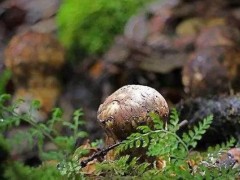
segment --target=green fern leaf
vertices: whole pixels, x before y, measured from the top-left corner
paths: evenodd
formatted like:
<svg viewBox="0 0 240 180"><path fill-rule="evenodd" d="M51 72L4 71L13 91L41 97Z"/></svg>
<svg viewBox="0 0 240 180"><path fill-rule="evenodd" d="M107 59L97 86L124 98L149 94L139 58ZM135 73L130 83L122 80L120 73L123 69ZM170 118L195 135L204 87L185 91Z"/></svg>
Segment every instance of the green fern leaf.
<svg viewBox="0 0 240 180"><path fill-rule="evenodd" d="M192 148L196 147L197 143L197 141L201 139L203 134L204 134L209 127L213 120L213 116L211 115L203 119L203 121L198 123L198 126L196 126L192 129L194 130L189 130L188 134L186 133L184 133L182 137L184 142L186 143L187 147L194 147Z"/></svg>

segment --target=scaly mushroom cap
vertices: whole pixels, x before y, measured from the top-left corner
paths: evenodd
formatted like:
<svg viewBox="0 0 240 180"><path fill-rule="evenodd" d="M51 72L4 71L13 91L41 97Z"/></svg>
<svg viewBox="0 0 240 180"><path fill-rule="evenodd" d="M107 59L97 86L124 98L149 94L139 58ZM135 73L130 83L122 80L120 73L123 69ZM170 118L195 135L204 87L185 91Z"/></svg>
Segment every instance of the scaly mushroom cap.
<svg viewBox="0 0 240 180"><path fill-rule="evenodd" d="M112 138L116 141L125 139L127 137L133 132L134 132L139 125L145 125L150 123L150 125L152 121L149 116L149 112L154 112L158 114L164 121L168 115L169 111L168 106L165 100L159 92L152 88L146 86L138 85L128 85L119 89L107 98L103 104L101 104L98 110L98 115L97 117L108 136Z"/></svg>
<svg viewBox="0 0 240 180"><path fill-rule="evenodd" d="M51 74L52 72L60 69L64 63L64 49L61 45L52 35L48 34L33 32L26 32L26 33L14 36L10 42L8 46L5 51L5 64L7 68L11 69L13 73L17 75L32 74L31 72L34 71L42 72L46 73L46 72Z"/></svg>

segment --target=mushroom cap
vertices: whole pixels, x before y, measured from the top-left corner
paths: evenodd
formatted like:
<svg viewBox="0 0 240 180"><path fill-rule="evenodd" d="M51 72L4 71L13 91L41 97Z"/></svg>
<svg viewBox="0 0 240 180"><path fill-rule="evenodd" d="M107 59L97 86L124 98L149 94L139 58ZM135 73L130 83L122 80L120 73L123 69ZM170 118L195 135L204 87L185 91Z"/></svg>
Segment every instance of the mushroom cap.
<svg viewBox="0 0 240 180"><path fill-rule="evenodd" d="M235 90L240 89L239 78L240 80L240 53L239 49L235 48L227 47L210 47L208 48L198 49L195 53L191 55L187 62L184 66L183 69L182 81L185 88L185 91L193 96L198 96L215 95L221 93L228 93L230 89L230 83Z"/></svg>
<svg viewBox="0 0 240 180"><path fill-rule="evenodd" d="M216 46L229 46L233 47L237 45L239 45L240 39L240 33L238 29L236 28L225 25L216 25L218 26L213 26L208 28L204 28L200 33L197 39L196 40L196 47L199 48L204 48Z"/></svg>
<svg viewBox="0 0 240 180"><path fill-rule="evenodd" d="M169 111L167 103L161 94L154 89L153 88L141 85L126 85L116 91L106 99L104 103L100 105L98 111L98 115L97 117L108 136L112 138L116 141L125 139L127 137L136 130L137 126L142 125L151 124L152 121L149 115L149 112L154 112L158 114L164 121L168 115Z"/></svg>
<svg viewBox="0 0 240 180"><path fill-rule="evenodd" d="M186 36L193 35L197 35L201 29L202 29L205 24L204 25L204 20L202 18L194 17L192 18L190 18L185 20L179 24L176 28L176 34L180 36Z"/></svg>
<svg viewBox="0 0 240 180"><path fill-rule="evenodd" d="M52 73L52 71L59 70L63 66L64 62L64 49L58 41L50 34L44 33L30 32L26 32L26 33L15 35L11 40L8 45L5 51L5 63L6 67L12 70L14 74L29 74L32 69L43 72Z"/></svg>

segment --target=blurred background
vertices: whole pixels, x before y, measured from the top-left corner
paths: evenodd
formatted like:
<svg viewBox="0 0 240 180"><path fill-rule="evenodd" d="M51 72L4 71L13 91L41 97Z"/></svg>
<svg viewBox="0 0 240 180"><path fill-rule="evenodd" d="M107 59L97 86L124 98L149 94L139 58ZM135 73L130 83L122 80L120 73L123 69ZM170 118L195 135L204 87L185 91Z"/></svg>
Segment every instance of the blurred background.
<svg viewBox="0 0 240 180"><path fill-rule="evenodd" d="M83 108L86 127L91 139L102 138L104 134L97 122L97 109L106 97L119 88L127 84L140 84L153 87L163 95L171 108L176 107L181 114L181 120L186 119L193 124L212 112L215 116L214 129L206 135L202 145L217 143L231 135L239 138L239 121L240 103L238 93L240 86L240 32L240 2L236 0L125 0L118 1L99 0L2 0L0 4L0 94L7 93L12 95L13 102L20 98L26 101L16 110L20 113L24 113L32 100L37 99L41 102L40 110L34 114L36 121L46 121L50 113L55 106L64 109L64 118L69 119L73 111L78 108ZM9 135L26 128L24 124Z"/></svg>

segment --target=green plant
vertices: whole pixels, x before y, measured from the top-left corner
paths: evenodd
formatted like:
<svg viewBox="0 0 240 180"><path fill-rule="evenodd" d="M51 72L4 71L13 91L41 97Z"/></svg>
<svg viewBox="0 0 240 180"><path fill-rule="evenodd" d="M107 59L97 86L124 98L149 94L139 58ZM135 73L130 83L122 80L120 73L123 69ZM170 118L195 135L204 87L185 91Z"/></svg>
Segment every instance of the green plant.
<svg viewBox="0 0 240 180"><path fill-rule="evenodd" d="M30 127L25 131L21 131L17 133L11 138L7 138L3 144L7 144L9 146L8 149L18 146L20 151L23 142L27 143L28 150L30 150L34 147L37 147L39 156L43 162L53 161L59 164L59 170L61 171L57 171L55 166L54 174L59 172L64 176L69 177L67 178L82 176L80 170L79 166L78 161L73 161L72 155L75 151L76 147L75 148L76 141L80 138L85 138L88 134L85 132L80 130L80 128L83 124L81 117L83 114L81 109L74 112L72 121L67 121L62 118L63 113L58 107L53 110L51 118L45 123L41 122L37 122L33 117L34 111L38 109L41 104L37 101L32 102L28 113L24 114L19 114L15 112L15 109L21 104L21 100L15 104L7 106L6 102L10 97L10 95L0 95L0 110L1 114L0 129L3 134L9 130L17 126L23 122L27 123ZM22 176L29 175L28 171L33 171L32 168L23 166L21 163L10 163L9 167L6 172L12 172L16 171L20 177ZM71 135L63 135L57 130L56 126L61 126L62 129L67 129L71 131ZM55 148L47 151L44 149L44 145L47 141L53 144ZM84 149L79 148L78 151L80 156L82 156L88 153L88 151ZM45 166L39 169L35 169L36 173L44 173ZM10 177L11 173L7 173L6 176ZM45 174L46 176L52 173L51 172ZM24 170L18 170L19 168ZM30 177L36 177L31 175ZM11 179L15 179L12 176Z"/></svg>
<svg viewBox="0 0 240 180"><path fill-rule="evenodd" d="M97 0L92 0L91 3L87 0L64 0L57 15L57 20L59 28L59 35L60 39L63 43L68 49L76 46L83 50L86 54L98 54L104 52L109 46L117 34L121 33L123 29L125 24L130 16L134 14L137 10L150 1L140 0L123 0L119 1Z"/></svg>
<svg viewBox="0 0 240 180"><path fill-rule="evenodd" d="M0 94L6 93L6 86L11 77L12 73L10 72L11 71L6 69L1 72L0 81Z"/></svg>
<svg viewBox="0 0 240 180"><path fill-rule="evenodd" d="M179 150L184 151L183 157L187 155L190 147L196 147L197 141L201 139L202 136L206 131L209 127L212 121L213 117L209 116L202 121L204 122L199 122L198 126L194 126L194 130L189 130L188 133L183 134L182 138L177 135L177 131L179 130L179 119L176 110L173 110L170 116L170 122L165 130L164 125L162 120L155 114L151 113L150 115L153 120L154 124L154 128L152 129L148 126L139 126L138 128L139 132L131 134L120 146L119 149L120 151L135 147L137 148L142 147L148 147L148 152L146 153L150 156L169 155L173 156L176 150L178 151L177 156L180 157Z"/></svg>
<svg viewBox="0 0 240 180"><path fill-rule="evenodd" d="M209 127L214 117L211 115L206 118L196 126L179 136L176 132L180 129L179 120L176 110L173 110L170 117L170 121L166 129L164 127L163 122L157 115L152 113L150 115L154 123L153 129L147 126L138 126L139 131L130 135L127 139L122 142L117 149L117 153L126 152L136 152L136 149L146 148L147 161L150 161L151 163L139 163L136 156L132 159L128 156L122 157L118 160L103 163L98 166L101 171L111 175L115 174L117 176L121 175L134 177L139 175L143 179L161 179L192 179L190 178L202 179L204 175L207 178L217 178L220 174L224 177L235 177L239 170L231 169L232 170L221 169L216 166L213 168L209 168L203 163L203 159L209 162L210 165L216 163L211 160L209 155L210 151L197 156L191 156L192 149L196 147L197 143ZM224 146L229 148L234 142L233 138ZM197 166L193 168L189 163L191 161L196 162ZM132 168L141 169L138 173L134 174ZM219 154L220 148L216 146L214 153ZM134 162L131 167L132 160ZM152 163L151 160L155 159ZM122 163L123 160L126 163Z"/></svg>
<svg viewBox="0 0 240 180"><path fill-rule="evenodd" d="M134 157L134 158L130 160L130 156L128 155L120 157L118 160L112 161L107 161L100 163L102 164L97 164L97 175L100 175L104 173L105 177L110 178L114 178L124 176L128 176L132 178L135 177L139 177L144 174L144 173L149 166L151 164L144 162L146 163L138 163L138 158Z"/></svg>
<svg viewBox="0 0 240 180"><path fill-rule="evenodd" d="M43 166L38 168L26 166L22 163L18 162L13 162L5 164L7 167L5 171L5 178L13 180L26 179L33 179L50 180L48 179L55 180L59 180L64 179L64 178L54 166Z"/></svg>
<svg viewBox="0 0 240 180"><path fill-rule="evenodd" d="M39 106L39 101L33 101L29 109L29 112L25 114L19 114L15 112L16 107L22 102L20 101L15 104L8 103L10 95L0 95L0 130L2 135L0 135L0 154L5 154L4 158L1 157L1 178L16 179L85 179L97 176L104 179L119 179L123 178L130 179L190 179L194 177L196 179L218 179L220 175L222 178L229 179L237 177L240 173L239 169L220 167L216 165L219 153L227 150L235 144L235 140L232 138L226 143L209 148L207 152L197 153L193 151L202 136L210 126L213 119L212 115L207 117L196 126L184 133L179 135L178 131L181 127L176 110L173 110L170 116L169 124L165 126L160 118L154 113L149 114L153 121L153 126L138 126L138 131L132 134L125 140L118 143L118 147L114 149L119 154L115 160L103 160L95 164L97 169L90 175L84 171L81 158L84 157L88 159L97 158L105 155L106 149L99 151L94 154L89 154L88 148L74 146L78 138L85 138L88 134L80 129L84 122L81 120L82 110L75 110L72 120L67 121L62 118L63 112L58 108L54 109L51 118L45 123L35 121L32 115ZM30 167L12 159L9 152L16 144L23 141L27 141L29 148L37 147L42 164L36 167ZM11 139L3 137L6 131L18 126L23 122L29 124L28 130L17 134ZM67 136L59 132L59 126L65 129L67 128L71 133ZM47 142L54 144L54 149L50 150L46 150L43 145ZM103 142L99 140L88 145L92 148L99 147L97 146ZM137 152L138 149L143 150L142 157L135 157L133 152ZM88 163L89 161L83 161Z"/></svg>

